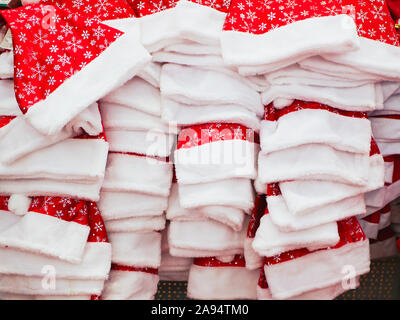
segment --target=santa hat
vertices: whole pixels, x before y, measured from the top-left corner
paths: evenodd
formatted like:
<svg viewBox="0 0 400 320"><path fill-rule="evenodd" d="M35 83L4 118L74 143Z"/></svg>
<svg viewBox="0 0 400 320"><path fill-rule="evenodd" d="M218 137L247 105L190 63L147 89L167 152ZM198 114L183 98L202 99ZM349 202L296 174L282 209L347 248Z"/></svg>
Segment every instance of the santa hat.
<svg viewBox="0 0 400 320"><path fill-rule="evenodd" d="M212 220L177 221L175 220L170 222L168 233L168 241L171 255L183 257L202 257L214 255L229 255L239 253L243 253L243 245L246 232L246 227L239 231L235 231L223 224Z"/></svg>
<svg viewBox="0 0 400 320"><path fill-rule="evenodd" d="M136 154L110 153L108 156L106 171L104 181L102 188L103 191L134 192L138 192L152 195L163 196L168 196L172 178L172 163L160 159L145 157L144 155Z"/></svg>
<svg viewBox="0 0 400 320"><path fill-rule="evenodd" d="M268 208L271 221L280 231L287 232L291 232L303 230L305 231L318 226L337 221L357 215L365 214L366 208L363 194L358 194L358 195L324 205L312 210L308 210L305 214L294 213L289 210L284 198L281 193L278 184L271 184L267 186L268 198ZM318 185L320 182L316 180L315 184Z"/></svg>
<svg viewBox="0 0 400 320"><path fill-rule="evenodd" d="M337 150L325 144L306 144L291 148L277 151L266 154L261 151L259 155L259 171L258 171L260 182L264 184L269 183L292 180L326 180L358 186L366 186L368 181L369 159L368 154L351 153Z"/></svg>
<svg viewBox="0 0 400 320"><path fill-rule="evenodd" d="M293 214L300 215L304 215L312 211L331 204L333 205L339 201L353 197L356 197L366 192L380 188L383 186L385 178L384 178L386 169L378 147L373 138L371 138L369 160L368 181L366 186L361 187L330 181L286 181L279 183L280 190L288 208ZM349 204L352 202L346 202Z"/></svg>
<svg viewBox="0 0 400 320"><path fill-rule="evenodd" d="M161 103L160 92L158 88L152 85L148 82L139 77L135 77L124 84L101 99L102 103L106 102L108 103L117 104L132 108L154 116L161 116Z"/></svg>
<svg viewBox="0 0 400 320"><path fill-rule="evenodd" d="M168 203L168 207L166 211L166 218L170 220L179 221L193 221L203 220L205 221L209 219L222 223L230 227L235 231L239 231L242 229L244 220L244 213L241 209L229 206L205 206L193 208L184 208L180 205L179 196L178 185L177 183L173 183Z"/></svg>
<svg viewBox="0 0 400 320"><path fill-rule="evenodd" d="M246 263L246 269L253 270L261 268L263 264L263 257L261 256L254 250L252 245L258 229L260 224L260 221L265 212L267 203L266 202L266 197L264 194L260 195L258 194L255 198L255 202L254 207L251 214L250 219L248 224L247 233L244 243L244 255Z"/></svg>
<svg viewBox="0 0 400 320"><path fill-rule="evenodd" d="M332 300L348 290L344 287L342 283L338 283L333 285L323 288L312 290L289 298L288 300ZM274 300L269 289L267 281L265 277L264 269L262 267L257 287L257 299L262 300ZM351 289L354 289L359 286L359 277L356 277L352 286Z"/></svg>
<svg viewBox="0 0 400 320"><path fill-rule="evenodd" d="M62 261L35 253L29 253L11 248L2 248L0 253L4 260L2 259L0 275L0 291L7 293L35 295L47 295L51 296L56 295L70 296L89 295L99 295L102 291L105 279L107 279L111 264L111 247L107 240L107 236L103 222L99 211L95 203L91 202L86 202L86 221L90 228L90 232L88 236L82 260L80 264L75 264ZM43 274L52 270L45 271L47 266L54 268L54 276L55 286L47 286L43 285ZM2 219L6 218L9 213L5 213ZM59 214L66 209L59 209Z"/></svg>
<svg viewBox="0 0 400 320"><path fill-rule="evenodd" d="M157 287L159 279L158 270L153 268L139 268L113 264L109 279L105 284L104 290L101 297L105 300L146 300L153 299L157 291Z"/></svg>
<svg viewBox="0 0 400 320"><path fill-rule="evenodd" d="M160 216L167 209L168 203L168 197L150 195L138 192L125 192L101 191L100 195L100 199L98 203L100 210L105 221L135 217L149 217Z"/></svg>
<svg viewBox="0 0 400 320"><path fill-rule="evenodd" d="M81 135L83 132L93 136L97 136L103 132L100 114L97 104L95 103L84 110L67 124L64 127L61 131L53 135L46 135L41 133L31 126L24 116L20 115L10 121L2 127L0 135L0 147L3 151L0 156L0 162L9 164L31 153L52 145L66 139Z"/></svg>
<svg viewBox="0 0 400 320"><path fill-rule="evenodd" d="M358 48L358 40L354 22L343 12L339 1L332 1L328 4L320 3L295 1L290 4L290 9L277 2L264 4L261 0L245 3L233 0L231 4L225 23L221 40L223 57L227 64L239 66L239 72L245 74L253 74L266 73L286 66L313 55L324 53L336 53L347 52ZM250 12L250 14L243 14L243 12Z"/></svg>
<svg viewBox="0 0 400 320"><path fill-rule="evenodd" d="M204 69L184 66L175 64L165 64L162 69L160 87L162 96L184 104L203 105L235 105L249 110L261 116L263 112L263 108L260 96L258 92L238 75L232 72L219 70ZM220 86L222 82L225 86Z"/></svg>
<svg viewBox="0 0 400 320"><path fill-rule="evenodd" d="M344 111L314 102L308 102L297 100L288 107L281 109L275 109L271 104L265 107L264 119L261 123L260 143L263 154L311 143L322 143L339 150L357 153L368 153L370 148L371 125L365 113Z"/></svg>
<svg viewBox="0 0 400 320"><path fill-rule="evenodd" d="M272 257L266 258L264 270L273 299L286 299L313 290L327 287L369 272L370 263L369 252L369 244L356 218L355 217L338 222L338 228L340 237L340 241L335 246L325 249L310 251L306 249L300 249L291 251Z"/></svg>
<svg viewBox="0 0 400 320"><path fill-rule="evenodd" d="M285 252L306 247L311 250L335 245L339 240L338 228L336 222L327 223L309 229L286 232L282 232L272 221L267 207L265 213L261 219L259 228L257 230L252 246L255 251L261 256L269 257L278 255ZM267 199L270 192L267 193Z"/></svg>
<svg viewBox="0 0 400 320"><path fill-rule="evenodd" d="M256 176L256 158L258 151L258 144L257 144L254 131L248 128L238 124L230 124L211 123L187 127L181 130L178 137L178 142L177 149L174 154L175 169L179 185L194 184L198 184L233 178L239 178L254 179Z"/></svg>
<svg viewBox="0 0 400 320"><path fill-rule="evenodd" d="M11 29L13 36L15 75L15 87L18 104L28 120L36 129L45 134L52 134L58 132L68 122L85 108L132 77L150 58L148 54L138 42L138 38L136 32L123 32L98 22L92 16L75 13L65 6L61 9L56 6L41 4L34 4L11 10L2 11L2 15ZM101 77L108 72L114 75L112 79ZM136 52L136 59L132 59L131 52ZM84 88L77 95L76 88ZM88 82L88 79L96 79L94 83ZM25 27L26 23L30 24L30 30ZM90 27L85 25L85 21L91 23ZM54 20L56 15L59 19L56 24ZM21 15L30 18L21 19ZM45 23L37 23L40 19ZM41 64L42 59L47 64ZM52 107L57 104L57 108Z"/></svg>
<svg viewBox="0 0 400 320"><path fill-rule="evenodd" d="M400 45L393 21L391 17L385 1L361 3L354 0L346 0L342 2L343 7L349 10L356 24L360 42L360 48L354 51L340 54L323 54L324 58L335 63L353 67L365 72L375 74L378 80L383 79L400 79L400 62L397 60L400 53Z"/></svg>
<svg viewBox="0 0 400 320"><path fill-rule="evenodd" d="M344 88L298 84L271 85L262 92L262 103L267 104L274 102L275 107L282 108L290 105L293 99L297 99L307 101L312 101L336 107L336 108L348 111L370 111L383 109L383 102L380 84L368 83L362 85Z"/></svg>
<svg viewBox="0 0 400 320"><path fill-rule="evenodd" d="M208 300L225 299L256 299L256 288L259 274L259 270L250 270L246 269L246 263L243 255L235 255L233 258L223 262L216 257L200 258L194 259L194 263L190 270L187 291L187 297L194 299L204 299Z"/></svg>
<svg viewBox="0 0 400 320"><path fill-rule="evenodd" d="M254 195L251 180L242 178L231 178L233 179L228 179L205 183L189 185L184 185L178 184L179 188L179 195L180 205L184 208L192 208L208 206L228 206L240 209L246 212L250 212L254 205Z"/></svg>
<svg viewBox="0 0 400 320"><path fill-rule="evenodd" d="M159 268L161 261L161 234L157 232L109 232L109 239L112 246L112 263L128 266L139 267L144 267Z"/></svg>

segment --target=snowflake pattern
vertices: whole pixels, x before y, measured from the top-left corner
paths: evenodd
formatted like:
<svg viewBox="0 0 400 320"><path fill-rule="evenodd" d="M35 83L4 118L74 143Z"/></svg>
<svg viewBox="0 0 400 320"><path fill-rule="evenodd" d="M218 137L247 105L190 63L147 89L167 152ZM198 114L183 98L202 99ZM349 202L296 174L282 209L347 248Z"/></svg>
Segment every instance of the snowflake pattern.
<svg viewBox="0 0 400 320"><path fill-rule="evenodd" d="M329 0L321 1L299 0L279 0L275 1L261 0L232 0L230 8L224 24L224 30L233 31L246 32L256 34L262 34L279 27L299 21L314 17L332 16L345 13L350 15L355 21L359 35L370 39L380 41L392 45L398 46L400 45L395 29L394 24L391 18L386 4L384 0L365 1L353 0Z"/></svg>
<svg viewBox="0 0 400 320"><path fill-rule="evenodd" d="M108 242L105 226L96 203L87 201L61 197L39 196L41 197L33 197L29 210L35 212L52 216L65 221L78 223L84 225L90 226L90 231L88 239L88 242ZM0 210L7 210L8 206L8 197L0 197Z"/></svg>
<svg viewBox="0 0 400 320"><path fill-rule="evenodd" d="M36 4L22 7L16 9L3 11L3 15L11 29L14 41L14 59L15 71L14 84L17 100L22 112L26 113L31 106L43 99L55 90L72 74L80 70L96 58L112 43L122 35L120 31L94 21L90 27L84 27L83 20L87 17L81 17L77 20L69 19L68 16L70 11L66 8L51 7L59 18L54 18L57 23L47 29L45 23L35 23L46 18L47 11L43 11L44 4ZM33 27L26 30L25 25L28 20ZM21 13L26 16L27 18L21 19ZM69 72L72 67L73 73Z"/></svg>

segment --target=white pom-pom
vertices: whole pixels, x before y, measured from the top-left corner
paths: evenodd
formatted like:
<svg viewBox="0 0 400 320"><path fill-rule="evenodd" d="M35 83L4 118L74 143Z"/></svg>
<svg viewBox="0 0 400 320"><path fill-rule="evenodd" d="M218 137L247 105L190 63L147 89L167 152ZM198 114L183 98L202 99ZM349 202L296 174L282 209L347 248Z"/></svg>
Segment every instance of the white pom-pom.
<svg viewBox="0 0 400 320"><path fill-rule="evenodd" d="M24 195L16 194L14 194L10 196L8 203L8 207L9 211L10 211L17 215L25 215L27 212L31 203L31 198L28 197Z"/></svg>
<svg viewBox="0 0 400 320"><path fill-rule="evenodd" d="M226 263L228 263L232 261L235 257L234 255L225 255L223 256L217 256L216 258L220 261Z"/></svg>

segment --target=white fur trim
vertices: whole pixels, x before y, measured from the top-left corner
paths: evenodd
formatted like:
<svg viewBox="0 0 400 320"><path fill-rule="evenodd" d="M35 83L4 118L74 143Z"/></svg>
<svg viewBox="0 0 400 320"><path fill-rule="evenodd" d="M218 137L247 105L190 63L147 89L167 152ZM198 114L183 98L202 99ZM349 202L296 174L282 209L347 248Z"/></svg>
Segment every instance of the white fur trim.
<svg viewBox="0 0 400 320"><path fill-rule="evenodd" d="M338 16L316 17L294 22L285 26L277 28L261 35L242 32L228 31L224 31L221 38L222 52L225 62L231 65L262 65L272 67L283 62L288 65L317 54L335 52L346 52L358 48L358 40L354 22L348 15L336 15Z"/></svg>
<svg viewBox="0 0 400 320"><path fill-rule="evenodd" d="M298 258L273 265L268 266L264 266L265 273L272 295L274 299L284 299L292 297L308 291L326 287L342 281L345 277L347 271L346 266L351 266L354 272L352 275L355 277L363 274L369 272L370 268L369 249L369 244L368 240L358 242L345 245L337 249L325 250L318 251ZM299 276L299 270L301 270L301 276Z"/></svg>
<svg viewBox="0 0 400 320"><path fill-rule="evenodd" d="M232 249L238 249L243 248L243 244L246 233L245 227L238 233L226 225L210 220L208 221L171 221L168 230L168 242L171 247L204 251L220 251Z"/></svg>
<svg viewBox="0 0 400 320"><path fill-rule="evenodd" d="M367 154L357 154L336 150L327 145L319 144L309 144L273 152L266 155L260 152L258 163L259 168L258 175L261 183L270 183L291 180L325 180L362 186L367 185L368 179L369 158Z"/></svg>
<svg viewBox="0 0 400 320"><path fill-rule="evenodd" d="M246 268L250 270L260 269L263 265L263 261L265 259L261 256L253 249L252 244L254 240L254 238L245 238L244 243L244 253L246 264Z"/></svg>
<svg viewBox="0 0 400 320"><path fill-rule="evenodd" d="M142 272L121 271L117 270L112 270L110 273L110 279L105 284L104 290L101 297L105 300L152 300L157 291L157 287L159 279L159 275Z"/></svg>
<svg viewBox="0 0 400 320"><path fill-rule="evenodd" d="M6 51L0 54L0 79L6 79L13 78L14 74L13 53L13 51Z"/></svg>
<svg viewBox="0 0 400 320"><path fill-rule="evenodd" d="M305 214L300 215L290 212L282 196L268 196L268 207L271 220L276 226L280 230L284 232L289 232L308 229L324 224L340 220L365 213L366 211L365 203L363 194L360 194L353 197L350 197L318 208L310 211Z"/></svg>
<svg viewBox="0 0 400 320"><path fill-rule="evenodd" d="M88 226L82 225L75 222L69 222L47 215L34 212L27 212L19 221L8 228L0 232L0 245L25 251L42 254L70 262L75 263L81 263L87 239L90 229Z"/></svg>
<svg viewBox="0 0 400 320"><path fill-rule="evenodd" d="M286 105L280 106L274 102L277 99L297 99L305 101L313 101L332 106L336 108L348 111L370 111L379 109L383 109L383 104L377 91L376 86L372 83L359 86L345 88L323 87L299 84L279 85L272 85L262 93L262 101L265 106L273 101L275 107L279 108L286 107Z"/></svg>
<svg viewBox="0 0 400 320"><path fill-rule="evenodd" d="M75 264L59 260L58 258L52 258L34 253L7 248L0 248L0 273L4 274L40 277L44 276L43 270L46 270L46 266L54 267L57 278L66 279L101 280L107 279L111 264L111 245L108 243L100 243L88 242L85 247L82 260L79 264Z"/></svg>
<svg viewBox="0 0 400 320"><path fill-rule="evenodd" d="M323 143L331 146L339 150L357 153L368 153L370 149L371 125L368 119L343 116L325 110L311 109L305 109L292 112L281 117L276 121L261 121L260 143L263 153L267 153L310 143Z"/></svg>
<svg viewBox="0 0 400 320"><path fill-rule="evenodd" d="M169 249L169 253L173 256L178 257L184 257L188 258L201 257L209 257L221 255L231 255L242 254L244 253L243 248L228 249L220 250L206 250L194 249L178 248L171 245Z"/></svg>
<svg viewBox="0 0 400 320"><path fill-rule="evenodd" d="M187 291L188 298L197 299L204 299L208 300L225 299L256 299L256 289L259 276L259 270L251 270L241 267L207 267L192 265L189 275Z"/></svg>
<svg viewBox="0 0 400 320"><path fill-rule="evenodd" d="M170 196L169 195L168 208L166 214L167 219L172 220L188 221L199 220L206 220L211 219L217 221L230 227L235 231L239 231L242 229L244 218L244 212L240 209L232 207L226 206L207 206L195 208L182 208L179 201L178 186L176 183L172 185Z"/></svg>
<svg viewBox="0 0 400 320"><path fill-rule="evenodd" d="M338 243L340 239L336 222L328 223L304 230L285 232L280 231L273 223L270 215L269 214L262 217L252 245L253 248L259 255L269 257L277 255L287 251L303 248L322 248L332 246Z"/></svg>
<svg viewBox="0 0 400 320"><path fill-rule="evenodd" d="M163 230L165 227L165 216L160 216L138 217L131 217L122 219L105 221L105 224L107 232L115 233L116 232L147 232Z"/></svg>
<svg viewBox="0 0 400 320"><path fill-rule="evenodd" d="M28 121L38 130L44 134L53 134L57 132L74 117L88 106L116 88L120 86L135 75L151 58L148 53L138 41L136 32L132 32L128 31L115 41L94 60L68 79L45 99L40 101L31 107L26 114ZM113 77L104 77L104 74L113 74ZM85 88L85 90L76 91L76 88ZM132 59L132 52L136 53Z"/></svg>
<svg viewBox="0 0 400 320"><path fill-rule="evenodd" d="M172 178L172 163L146 157L126 154L110 153L108 157L106 172L102 190L109 191L132 191L161 196L168 196Z"/></svg>
<svg viewBox="0 0 400 320"><path fill-rule="evenodd" d="M146 67L141 70L137 75L139 77L151 84L153 86L159 89L160 83L161 69L161 65L157 63L151 62L150 63L146 65Z"/></svg>
<svg viewBox="0 0 400 320"><path fill-rule="evenodd" d="M112 262L117 264L138 267L146 267L159 268L161 261L161 234L158 232L143 232L121 233L109 233L109 239L112 246Z"/></svg>
<svg viewBox="0 0 400 320"><path fill-rule="evenodd" d="M239 178L234 179L230 179L217 181L206 183L190 185L179 185L179 197L181 206L185 208L192 208L212 205L223 206L225 205L241 209L248 212L254 207L254 196L252 188L251 180Z"/></svg>
<svg viewBox="0 0 400 320"><path fill-rule="evenodd" d="M199 106L183 104L165 97L162 97L162 119L171 123L175 123L179 126L186 126L207 123L238 123L252 129L257 132L260 130L260 121L256 114L243 107L232 105L203 105Z"/></svg>
<svg viewBox="0 0 400 320"><path fill-rule="evenodd" d="M110 151L119 152L128 152L149 155L147 156L166 157L170 155L174 144L176 140L176 134L164 134L166 133L151 130L149 131L132 131L108 129L107 132L107 139L110 145Z"/></svg>
<svg viewBox="0 0 400 320"><path fill-rule="evenodd" d="M0 80L0 114L7 116L16 116L23 115L19 108L18 104L16 100L14 89L14 80ZM0 60L5 54L7 53L2 53L4 54L0 54ZM11 57L13 54L11 51ZM0 64L1 66L1 61Z"/></svg>
<svg viewBox="0 0 400 320"><path fill-rule="evenodd" d="M391 142L398 142L400 139L400 133L399 135L400 127L400 123L398 119L387 118L381 117L370 117L372 129L375 139L380 141Z"/></svg>
<svg viewBox="0 0 400 320"><path fill-rule="evenodd" d="M351 197L354 197L363 193L380 188L384 185L384 164L382 156L377 154L369 157L368 183L365 187L361 187L329 181L295 181L281 182L280 187L282 194L289 209L293 214L300 215L307 214L315 210L323 207Z"/></svg>
<svg viewBox="0 0 400 320"><path fill-rule="evenodd" d="M155 196L133 192L122 192L102 191L98 205L100 211L105 221L117 219L121 219L133 217L154 216L159 216L167 209L168 203L168 197Z"/></svg>
<svg viewBox="0 0 400 320"><path fill-rule="evenodd" d="M376 239L378 235L379 227L379 223L372 223L368 221L362 219L358 219L359 223L362 228L364 232L366 237L369 239Z"/></svg>
<svg viewBox="0 0 400 320"><path fill-rule="evenodd" d="M174 160L177 179L179 184L191 184L204 183L232 178L240 178L255 179L256 175L256 161L259 148L259 144L242 140L233 140L209 142L201 145L189 148L183 148L179 149L174 152Z"/></svg>
<svg viewBox="0 0 400 320"><path fill-rule="evenodd" d="M0 164L0 179L44 179L42 178L86 183L93 182L104 177L105 168L108 151L108 143L103 140L97 139L67 139L63 141L29 154L22 158L10 164Z"/></svg>
<svg viewBox="0 0 400 320"><path fill-rule="evenodd" d="M359 69L363 72L371 73L376 75L377 80L388 79L393 79L400 80L400 63L398 58L400 54L400 48L392 45L362 37L360 37L360 46L358 50L340 54L326 54L322 56L329 61Z"/></svg>
<svg viewBox="0 0 400 320"><path fill-rule="evenodd" d="M104 102L113 103L122 105L156 116L161 116L161 110L160 91L155 87L146 81L138 77L134 77L123 85L101 99L101 103Z"/></svg>
<svg viewBox="0 0 400 320"><path fill-rule="evenodd" d="M227 73L219 70L203 69L192 67L173 64L165 64L162 69L160 87L162 95L173 100L186 104L203 105L231 104L244 107L260 116L263 114L263 107L259 93L246 83L241 80L239 76L234 77Z"/></svg>

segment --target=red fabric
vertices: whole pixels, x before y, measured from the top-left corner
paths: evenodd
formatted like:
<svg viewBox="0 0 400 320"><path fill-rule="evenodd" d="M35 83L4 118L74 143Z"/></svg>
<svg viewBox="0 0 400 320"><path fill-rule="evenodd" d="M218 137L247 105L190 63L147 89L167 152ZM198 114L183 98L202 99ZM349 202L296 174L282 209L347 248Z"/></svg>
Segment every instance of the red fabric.
<svg viewBox="0 0 400 320"><path fill-rule="evenodd" d="M399 42L395 30L394 25L385 2L382 0L372 2L367 0L333 0L319 1L297 0L280 1L270 0L255 0L251 1L233 0L232 1L224 26L224 30L231 30L256 34L262 34L274 29L299 21L314 17L333 16L344 13L350 15L354 19L357 26L357 31L360 36L398 46Z"/></svg>
<svg viewBox="0 0 400 320"><path fill-rule="evenodd" d="M392 15L392 16L395 20L400 19L400 0L386 0L388 7Z"/></svg>
<svg viewBox="0 0 400 320"><path fill-rule="evenodd" d="M0 196L0 210L7 211L9 211L8 206L8 202L10 197L8 196Z"/></svg>
<svg viewBox="0 0 400 320"><path fill-rule="evenodd" d="M387 240L391 238L395 238L392 240L395 241L396 234L393 231L390 226L386 227L386 228L379 230L378 235L376 239L370 239L370 243L372 244L378 242Z"/></svg>
<svg viewBox="0 0 400 320"><path fill-rule="evenodd" d="M254 238L257 230L260 224L260 220L263 215L264 215L267 205L266 200L266 196L264 195L257 195L255 199L255 204L251 214L249 224L248 223L247 236L249 238Z"/></svg>
<svg viewBox="0 0 400 320"><path fill-rule="evenodd" d="M41 4L53 5L58 7L63 10L65 9L69 10L71 15L75 18L80 16L84 16L88 18L93 19L96 21L101 21L119 19L126 18L134 16L134 12L132 8L123 0L41 0Z"/></svg>
<svg viewBox="0 0 400 320"><path fill-rule="evenodd" d="M269 104L264 109L264 120L275 121L283 116L288 114L294 112L307 109L318 110L324 110L340 115L349 117L360 118L367 118L367 114L365 112L361 112L347 111L341 110L325 105L315 102L310 102L298 100L295 100L291 105L282 109L278 109L274 108L273 103Z"/></svg>
<svg viewBox="0 0 400 320"><path fill-rule="evenodd" d="M252 142L259 143L259 139L258 134L254 132L255 131L240 124L226 123L207 123L205 124L196 125L183 128L179 133L178 138L177 149L196 147L210 142L232 140L246 140Z"/></svg>
<svg viewBox="0 0 400 320"><path fill-rule="evenodd" d="M135 272L143 272L153 274L158 274L158 269L146 267L140 267L124 266L116 264L112 264L111 269L112 270L124 271Z"/></svg>
<svg viewBox="0 0 400 320"><path fill-rule="evenodd" d="M196 265L204 267L212 267L210 268L219 267L244 267L246 266L245 259L243 255L235 255L234 259L230 262L223 262L219 260L215 257L197 258L194 259L194 265Z"/></svg>
<svg viewBox="0 0 400 320"><path fill-rule="evenodd" d="M377 154L381 154L378 146L374 138L371 136L370 148L370 152L369 156L372 156Z"/></svg>
<svg viewBox="0 0 400 320"><path fill-rule="evenodd" d="M281 191L278 183L272 183L267 185L267 196L277 196L281 195Z"/></svg>
<svg viewBox="0 0 400 320"><path fill-rule="evenodd" d="M84 225L89 225L88 216L88 206L86 201L60 197L42 196L33 197L30 207L28 211L37 212L43 214L49 215L69 222L75 222Z"/></svg>
<svg viewBox="0 0 400 320"><path fill-rule="evenodd" d="M268 285L265 274L263 266L260 271L260 276L258 282L258 286L263 289L268 289Z"/></svg>
<svg viewBox="0 0 400 320"><path fill-rule="evenodd" d="M11 122L15 117L16 116L0 116L0 128L5 126Z"/></svg>
<svg viewBox="0 0 400 320"><path fill-rule="evenodd" d="M153 14L159 12L175 7L179 0L126 0L133 9L137 17L140 17ZM195 3L210 7L222 12L228 12L230 4L230 0L188 0Z"/></svg>
<svg viewBox="0 0 400 320"><path fill-rule="evenodd" d="M305 248L301 249L292 250L272 257L265 257L265 265L272 265L291 260L322 250L330 250L339 248L347 244L358 242L366 239L365 235L359 223L355 217L351 217L337 222L340 240L335 246L328 248L311 251Z"/></svg>
<svg viewBox="0 0 400 320"><path fill-rule="evenodd" d="M82 16L71 16L71 12L67 8L60 9L52 5L34 4L11 10L0 11L12 31L14 55L14 84L17 101L23 113L27 112L30 107L44 99L58 88L69 78L100 55L112 43L121 36L122 32Z"/></svg>
<svg viewBox="0 0 400 320"><path fill-rule="evenodd" d="M374 224L379 224L380 220L381 212L381 210L379 210L361 219L366 221Z"/></svg>
<svg viewBox="0 0 400 320"><path fill-rule="evenodd" d="M88 214L88 224L90 228L90 232L88 238L88 242L108 242L108 239L106 230L105 225L99 210L96 203L94 202L87 202Z"/></svg>

